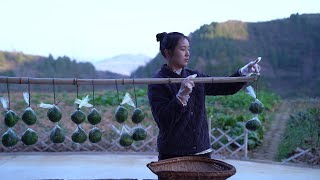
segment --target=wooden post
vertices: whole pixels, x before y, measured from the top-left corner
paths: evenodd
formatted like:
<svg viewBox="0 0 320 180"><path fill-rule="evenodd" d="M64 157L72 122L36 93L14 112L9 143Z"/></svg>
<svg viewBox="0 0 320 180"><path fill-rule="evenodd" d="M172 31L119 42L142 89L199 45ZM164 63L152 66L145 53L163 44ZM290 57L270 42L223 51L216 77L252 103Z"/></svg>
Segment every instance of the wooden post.
<svg viewBox="0 0 320 180"><path fill-rule="evenodd" d="M248 131L244 126L244 134L245 132L244 137L244 158L247 159L248 159L248 155L247 157L248 151Z"/></svg>
<svg viewBox="0 0 320 180"><path fill-rule="evenodd" d="M209 137L212 137L210 136L211 132L211 117L208 118L208 123L209 133Z"/></svg>

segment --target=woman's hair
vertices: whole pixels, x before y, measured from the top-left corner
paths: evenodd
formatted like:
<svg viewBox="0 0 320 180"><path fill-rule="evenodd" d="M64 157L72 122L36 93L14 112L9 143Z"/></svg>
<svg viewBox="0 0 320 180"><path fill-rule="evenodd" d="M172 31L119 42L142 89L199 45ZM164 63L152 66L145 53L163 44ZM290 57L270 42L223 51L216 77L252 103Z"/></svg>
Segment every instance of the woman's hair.
<svg viewBox="0 0 320 180"><path fill-rule="evenodd" d="M164 32L162 33L158 33L156 36L158 42L160 42L160 48L161 54L165 57L166 57L165 53L165 49L170 50L168 51L173 52L178 43L179 40L183 38L188 39L186 40L190 41L188 37L181 33L177 32L173 32L169 33Z"/></svg>

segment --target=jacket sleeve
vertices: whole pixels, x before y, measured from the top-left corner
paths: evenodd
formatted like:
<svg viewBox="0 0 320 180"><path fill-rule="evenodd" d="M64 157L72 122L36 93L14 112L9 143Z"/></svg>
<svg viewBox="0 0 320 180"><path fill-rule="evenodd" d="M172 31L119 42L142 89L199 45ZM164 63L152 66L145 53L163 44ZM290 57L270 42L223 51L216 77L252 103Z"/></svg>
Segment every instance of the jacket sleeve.
<svg viewBox="0 0 320 180"><path fill-rule="evenodd" d="M240 90L242 89L242 87L247 83L243 82L237 82L235 83L205 83L205 94L208 95L232 95L236 93ZM230 77L237 77L241 76L238 69L238 71L231 75ZM213 77L208 75L207 75L199 73L201 77Z"/></svg>
<svg viewBox="0 0 320 180"><path fill-rule="evenodd" d="M148 97L151 108L151 110L155 120L157 123L160 129L167 130L175 126L176 123L180 120L182 115L185 111L187 106L183 106L181 102L177 99L175 93L172 98L172 92L169 88L168 85L162 84L151 84L149 85L148 86Z"/></svg>

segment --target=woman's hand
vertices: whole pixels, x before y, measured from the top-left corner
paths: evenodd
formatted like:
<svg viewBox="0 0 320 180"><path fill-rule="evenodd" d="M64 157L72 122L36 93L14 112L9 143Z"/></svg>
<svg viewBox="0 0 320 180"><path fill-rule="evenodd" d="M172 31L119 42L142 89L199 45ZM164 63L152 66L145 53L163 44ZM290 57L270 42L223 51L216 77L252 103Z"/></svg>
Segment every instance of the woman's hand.
<svg viewBox="0 0 320 180"><path fill-rule="evenodd" d="M184 106L186 106L189 98L190 98L190 93L191 93L193 88L195 85L193 81L191 80L197 76L195 75L191 75L189 76L182 81L181 84L180 88L176 96Z"/></svg>
<svg viewBox="0 0 320 180"><path fill-rule="evenodd" d="M246 65L240 69L240 73L243 75L250 75L251 73L255 73L259 74L261 68L258 64L258 63L261 59L261 57L259 57L255 60L250 62Z"/></svg>

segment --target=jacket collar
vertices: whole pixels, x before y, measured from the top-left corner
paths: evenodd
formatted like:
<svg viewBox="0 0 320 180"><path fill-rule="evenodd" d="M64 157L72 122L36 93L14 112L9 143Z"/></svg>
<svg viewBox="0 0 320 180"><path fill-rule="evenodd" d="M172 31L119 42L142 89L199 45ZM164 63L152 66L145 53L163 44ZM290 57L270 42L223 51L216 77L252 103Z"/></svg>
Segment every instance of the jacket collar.
<svg viewBox="0 0 320 180"><path fill-rule="evenodd" d="M168 77L177 78L183 78L187 77L186 71L185 68L182 68L181 74L180 75L176 73L169 68L167 64L163 64L163 65L160 71L162 73Z"/></svg>

